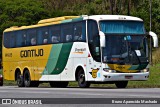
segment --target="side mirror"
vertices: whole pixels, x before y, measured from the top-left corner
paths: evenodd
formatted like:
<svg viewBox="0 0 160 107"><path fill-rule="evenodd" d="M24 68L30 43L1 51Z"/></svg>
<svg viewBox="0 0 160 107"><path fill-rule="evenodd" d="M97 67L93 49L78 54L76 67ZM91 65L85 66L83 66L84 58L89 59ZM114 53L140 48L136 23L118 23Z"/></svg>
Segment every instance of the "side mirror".
<svg viewBox="0 0 160 107"><path fill-rule="evenodd" d="M101 47L105 47L106 43L105 42L105 34L101 31L99 31L100 39L100 45Z"/></svg>
<svg viewBox="0 0 160 107"><path fill-rule="evenodd" d="M149 30L149 35L152 37L153 41L153 47L158 47L158 37L157 36L154 32L150 31Z"/></svg>

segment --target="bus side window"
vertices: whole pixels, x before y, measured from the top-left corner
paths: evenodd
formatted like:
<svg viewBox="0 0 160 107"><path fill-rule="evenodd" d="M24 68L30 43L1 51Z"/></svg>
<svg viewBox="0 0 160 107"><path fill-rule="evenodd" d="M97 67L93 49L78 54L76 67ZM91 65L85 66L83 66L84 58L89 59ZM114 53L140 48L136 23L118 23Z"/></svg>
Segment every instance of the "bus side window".
<svg viewBox="0 0 160 107"><path fill-rule="evenodd" d="M4 45L6 48L10 48L10 33L7 32L3 34L5 35L3 36L4 40Z"/></svg>
<svg viewBox="0 0 160 107"><path fill-rule="evenodd" d="M88 31L87 30L88 34L88 41L89 47L91 54L93 57L93 59L99 62L100 62L100 58L101 60L100 55L100 39L98 31L98 26L96 21L92 20L88 20L88 29L87 27Z"/></svg>
<svg viewBox="0 0 160 107"><path fill-rule="evenodd" d="M11 32L10 39L10 47L12 48L16 47L16 37L15 32Z"/></svg>
<svg viewBox="0 0 160 107"><path fill-rule="evenodd" d="M22 36L21 35L21 31L17 31L16 34L16 39L17 37L16 42L16 47L21 47L21 43L22 39L21 41Z"/></svg>
<svg viewBox="0 0 160 107"><path fill-rule="evenodd" d="M25 33L24 31L17 31L16 34L16 47L20 47L25 46L26 37L25 35L24 37Z"/></svg>
<svg viewBox="0 0 160 107"><path fill-rule="evenodd" d="M27 32L27 45L31 46L29 45L33 46L31 45L36 45L37 43L37 41L36 38L37 40L36 35L36 30L34 29L29 29Z"/></svg>
<svg viewBox="0 0 160 107"><path fill-rule="evenodd" d="M86 40L86 21L82 21L80 22L76 22L74 25L74 42L78 41L82 41L85 42Z"/></svg>
<svg viewBox="0 0 160 107"><path fill-rule="evenodd" d="M23 34L22 32L23 43L22 41L22 46L27 46L27 36L25 32Z"/></svg>
<svg viewBox="0 0 160 107"><path fill-rule="evenodd" d="M60 37L60 25L53 25L55 26L51 26L49 29L49 34L51 42L52 43L59 43L61 38Z"/></svg>
<svg viewBox="0 0 160 107"><path fill-rule="evenodd" d="M73 32L73 24L69 23L62 25L62 34L63 42L72 42L73 40L73 36L72 38Z"/></svg>
<svg viewBox="0 0 160 107"><path fill-rule="evenodd" d="M48 39L49 37L48 32L48 28L47 30L42 32L43 38L43 44L48 44Z"/></svg>
<svg viewBox="0 0 160 107"><path fill-rule="evenodd" d="M49 36L48 27L40 27L42 28L38 28L37 33L38 35L37 38L38 36L37 40L37 44L40 45L48 44L49 42Z"/></svg>

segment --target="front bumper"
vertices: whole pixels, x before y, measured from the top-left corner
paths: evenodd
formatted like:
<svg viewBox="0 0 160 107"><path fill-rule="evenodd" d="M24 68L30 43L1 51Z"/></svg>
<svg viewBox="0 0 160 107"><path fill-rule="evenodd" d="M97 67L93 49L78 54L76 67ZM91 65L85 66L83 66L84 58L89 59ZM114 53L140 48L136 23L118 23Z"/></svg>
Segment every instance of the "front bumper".
<svg viewBox="0 0 160 107"><path fill-rule="evenodd" d="M149 72L144 72L146 73L104 73L103 76L103 81L141 81L148 80L149 76Z"/></svg>

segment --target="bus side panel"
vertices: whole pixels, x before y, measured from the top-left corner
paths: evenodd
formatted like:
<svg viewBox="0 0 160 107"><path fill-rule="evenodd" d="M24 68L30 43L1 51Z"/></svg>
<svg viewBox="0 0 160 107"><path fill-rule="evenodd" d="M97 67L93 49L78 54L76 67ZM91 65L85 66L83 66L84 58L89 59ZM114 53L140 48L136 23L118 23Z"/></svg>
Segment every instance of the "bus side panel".
<svg viewBox="0 0 160 107"><path fill-rule="evenodd" d="M10 80L10 62L3 62L3 76L5 80Z"/></svg>
<svg viewBox="0 0 160 107"><path fill-rule="evenodd" d="M10 63L10 71L9 76L10 74L10 80L15 80L15 71L16 63L18 63L13 61L11 62Z"/></svg>
<svg viewBox="0 0 160 107"><path fill-rule="evenodd" d="M82 67L85 73L86 74L87 68L86 70L87 65L86 67L87 64L86 59L87 61L88 54L88 50L87 43L85 42L74 42L70 55L70 58L73 58L73 68L72 72L73 78L71 78L75 80L74 81L76 80L75 77L76 79L75 75L77 68L78 67ZM87 76L86 75L86 80L87 80Z"/></svg>
<svg viewBox="0 0 160 107"><path fill-rule="evenodd" d="M47 60L41 60L43 59L40 60L36 61L38 60L34 60L34 65L33 70L34 68L33 72L34 70L34 76L35 74L34 79L34 80L39 81L39 79L40 79L42 75L42 71L45 71L43 70L47 71L47 68L45 66L44 67L42 63L45 62L47 62ZM46 74L45 75L49 74L47 73L49 72L45 72ZM45 79L48 80L48 78Z"/></svg>
<svg viewBox="0 0 160 107"><path fill-rule="evenodd" d="M75 70L76 72L77 67L79 67L79 66L83 68L85 75L87 74L87 68L86 64L87 66L86 62L87 64L86 58L82 58L84 57L80 58L74 58L74 64ZM88 80L88 76L85 76L85 80ZM74 71L74 75L75 73Z"/></svg>
<svg viewBox="0 0 160 107"><path fill-rule="evenodd" d="M61 76L61 81L74 81L75 80L73 70L74 72L73 67L73 58L69 58L67 62L67 64L60 76Z"/></svg>
<svg viewBox="0 0 160 107"><path fill-rule="evenodd" d="M101 79L102 75L101 64L100 62L96 62L91 56L91 55L90 53L90 57L87 58L87 73L88 81L102 81L102 77Z"/></svg>

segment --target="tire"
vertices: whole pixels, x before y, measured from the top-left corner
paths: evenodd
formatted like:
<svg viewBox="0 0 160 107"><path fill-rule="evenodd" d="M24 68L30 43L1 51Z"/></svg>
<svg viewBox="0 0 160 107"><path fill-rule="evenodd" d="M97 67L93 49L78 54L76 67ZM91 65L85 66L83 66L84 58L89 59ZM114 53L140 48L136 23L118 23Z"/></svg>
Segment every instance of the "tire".
<svg viewBox="0 0 160 107"><path fill-rule="evenodd" d="M62 88L66 88L68 86L69 82L67 81L52 81L54 82L50 82L50 86L53 87Z"/></svg>
<svg viewBox="0 0 160 107"><path fill-rule="evenodd" d="M37 81L31 81L30 74L28 70L27 69L24 73L24 86L27 87L38 87L39 86L39 82Z"/></svg>
<svg viewBox="0 0 160 107"><path fill-rule="evenodd" d="M86 81L85 80L85 75L83 69L80 69L78 72L78 84L80 88L86 88L90 87L90 83Z"/></svg>
<svg viewBox="0 0 160 107"><path fill-rule="evenodd" d="M119 88L126 88L128 83L128 81L118 81L116 82L115 83L116 87Z"/></svg>
<svg viewBox="0 0 160 107"><path fill-rule="evenodd" d="M18 87L24 87L24 81L23 77L19 71L16 75L16 78Z"/></svg>

